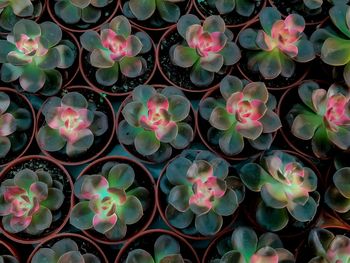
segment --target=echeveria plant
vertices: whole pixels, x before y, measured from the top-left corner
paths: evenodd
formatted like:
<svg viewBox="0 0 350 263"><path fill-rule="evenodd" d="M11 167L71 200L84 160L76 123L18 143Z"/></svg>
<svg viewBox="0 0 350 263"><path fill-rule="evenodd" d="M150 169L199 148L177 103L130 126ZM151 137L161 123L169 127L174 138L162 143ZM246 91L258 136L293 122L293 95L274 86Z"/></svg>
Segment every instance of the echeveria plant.
<svg viewBox="0 0 350 263"><path fill-rule="evenodd" d="M331 85L328 90L320 88L318 83L311 81L306 81L298 88L299 96L303 103L294 105L288 114L287 119L291 125L292 134L302 140L311 140L312 150L317 157L328 157L330 151L334 146L342 150L348 150L350 147L350 115L348 111L350 104L350 91L348 87L343 86L336 84Z"/></svg>
<svg viewBox="0 0 350 263"><path fill-rule="evenodd" d="M224 239L219 241L217 245L217 250L221 257L210 261L210 263L282 263L294 263L295 261L294 255L289 251L283 247L283 244L278 235L271 233L264 233L259 238L253 229L246 227L239 227L234 230L230 239Z"/></svg>
<svg viewBox="0 0 350 263"><path fill-rule="evenodd" d="M272 133L281 128L281 123L277 114L273 112L276 105L276 101L273 95L269 94L264 83L260 82L253 82L244 86L243 82L235 76L227 76L220 82L220 98L208 97L201 101L199 106L199 110L201 117L208 121L212 127L209 128L206 135L210 143L219 146L223 153L229 156L238 155L244 148L244 139L247 139L251 146L259 150L265 150L269 148L273 139Z"/></svg>
<svg viewBox="0 0 350 263"><path fill-rule="evenodd" d="M62 40L62 32L60 28L52 22L44 22L40 24L30 20L23 19L15 24L11 33L7 36L7 40L0 40L1 52L0 51L1 75L1 80L7 83L11 83L19 80L19 84L22 89L31 93L40 93L46 96L50 96L56 94L60 89L62 85L62 75L58 69L66 69L72 66L77 53L75 45L71 42L67 40Z"/></svg>
<svg viewBox="0 0 350 263"><path fill-rule="evenodd" d="M42 113L46 119L38 131L37 138L39 145L44 151L53 152L63 151L70 157L76 157L88 151L93 144L95 137L101 136L108 130L108 119L105 113L96 110L96 106L93 102L89 101L81 94L77 92L69 92L62 97L62 99L58 97L50 97L45 103L42 108Z"/></svg>
<svg viewBox="0 0 350 263"><path fill-rule="evenodd" d="M38 235L50 227L53 219L52 211L58 210L62 206L64 199L63 188L62 184L57 181L52 180L50 173L41 169L34 171L26 168L16 173L13 179L7 179L1 183L0 190L0 215L2 218L2 224L5 230L10 233L17 233L24 232L31 235Z"/></svg>
<svg viewBox="0 0 350 263"><path fill-rule="evenodd" d="M76 24L81 21L88 24L92 24L98 22L101 17L102 13L107 11L112 12L109 10L102 10L104 9L108 9L108 5L114 1L112 0L55 0L56 2L54 6L54 11L57 16L62 19L65 23L70 24Z"/></svg>
<svg viewBox="0 0 350 263"><path fill-rule="evenodd" d="M311 231L309 235L309 239L308 240L309 246L313 251L312 255L316 256L310 260L309 263L316 263L320 262L325 263L344 263L350 261L350 240L348 236L342 235L334 235L330 230L320 228L316 228Z"/></svg>
<svg viewBox="0 0 350 263"><path fill-rule="evenodd" d="M148 85L140 85L133 90L131 99L125 105L122 110L122 114L124 118L119 124L117 134L121 143L127 145L133 145L138 153L152 160L159 162L166 160L172 155L172 148L179 149L184 149L191 143L194 137L194 132L191 126L187 123L187 119L190 113L191 107L190 102L181 91L173 87L167 87L163 89L157 90L153 87Z"/></svg>
<svg viewBox="0 0 350 263"><path fill-rule="evenodd" d="M249 163L244 165L240 171L241 178L246 187L255 192L260 192L262 200L256 209L256 219L259 224L270 231L278 231L286 227L290 220L289 215L293 218L294 221L305 223L310 222L315 217L319 203L319 195L317 191L317 177L313 170L306 166L293 155L280 151L273 151L263 156L259 163Z"/></svg>
<svg viewBox="0 0 350 263"><path fill-rule="evenodd" d="M19 263L19 262L14 256L10 255L0 255L0 262L5 263Z"/></svg>
<svg viewBox="0 0 350 263"><path fill-rule="evenodd" d="M132 167L128 164L113 162L108 162L102 166L100 174L88 175L84 175L77 180L74 186L74 193L80 200L73 208L70 219L72 225L82 230L88 230L92 229L104 235L111 240L119 240L125 237L128 225L132 225L138 222L142 217L149 204L148 196L150 192L145 188L141 186L135 188L135 173Z"/></svg>
<svg viewBox="0 0 350 263"><path fill-rule="evenodd" d="M190 229L193 234L200 234L206 236L210 236L214 235L220 231L223 225L223 218L229 216L233 215L244 198L244 188L239 179L235 176L231 174L229 164L221 158L207 151L202 151L194 156L187 155L186 152L170 162L164 175L164 180L161 184L162 190L167 196L167 203L165 215L170 224L177 228L185 231Z"/></svg>
<svg viewBox="0 0 350 263"><path fill-rule="evenodd" d="M129 252L125 263L159 263L174 262L178 263L191 262L186 260L186 256L181 256L181 249L180 245L178 241L172 237L168 235L162 235L157 238L154 244L154 249L153 253L147 251L143 249L134 249Z"/></svg>
<svg viewBox="0 0 350 263"><path fill-rule="evenodd" d="M76 262L77 263L101 263L101 260L95 255L91 253L83 253L79 251L78 244L73 240L69 238L65 238L54 243L51 247L44 247L39 249L34 255L30 263L41 263L44 261L50 263Z"/></svg>
<svg viewBox="0 0 350 263"><path fill-rule="evenodd" d="M177 24L177 29L184 41L171 47L170 52L170 57L173 64L183 68L191 68L190 78L191 82L197 86L208 86L213 82L215 73L221 73L224 71L224 67L233 65L238 62L241 56L239 48L233 41L233 33L227 29L224 20L219 16L211 16L205 19L203 23L195 16L192 14L181 16Z"/></svg>
<svg viewBox="0 0 350 263"><path fill-rule="evenodd" d="M305 63L315 59L315 54L313 45L307 38L303 32L305 28L305 22L303 17L297 14L293 14L289 15L283 20L279 11L276 8L268 7L262 10L259 17L262 29L258 30L252 28L248 28L242 31L239 36L239 43L243 48L248 50L247 55L247 65L248 69L254 72L258 72L266 79L274 79L281 75L287 79L295 74L296 63Z"/></svg>
<svg viewBox="0 0 350 263"><path fill-rule="evenodd" d="M334 5L343 4L345 4L349 2L349 0L303 0L303 2L306 8L311 10L315 10L321 8L323 4L325 4L327 2Z"/></svg>
<svg viewBox="0 0 350 263"><path fill-rule="evenodd" d="M150 51L152 47L150 38L145 32L138 32L133 35L131 34L132 30L130 23L124 16L116 16L109 24L102 28L100 34L95 31L87 31L80 38L83 48L90 52L90 64L97 69L95 76L97 82L102 85L107 86L114 85L122 75L128 78L134 78L143 74L147 68L147 62L141 55Z"/></svg>
<svg viewBox="0 0 350 263"><path fill-rule="evenodd" d="M203 0L206 1L210 7L215 8L217 9L220 14L228 14L234 11L236 11L239 15L243 16L248 17L252 15L256 7L260 0ZM204 1L202 0L196 0L199 2Z"/></svg>
<svg viewBox="0 0 350 263"><path fill-rule="evenodd" d="M141 0L143 1L137 0L127 0L123 7L123 13L130 18L135 18L142 21L149 19L156 13L160 16L160 18L166 22L171 23L176 23L181 15L181 10L178 4L186 0Z"/></svg>
<svg viewBox="0 0 350 263"><path fill-rule="evenodd" d="M30 112L26 108L22 108L11 100L9 96L4 92L0 92L0 158L5 158L9 154L19 152L27 145L29 139L25 132L31 128L33 121L33 117Z"/></svg>

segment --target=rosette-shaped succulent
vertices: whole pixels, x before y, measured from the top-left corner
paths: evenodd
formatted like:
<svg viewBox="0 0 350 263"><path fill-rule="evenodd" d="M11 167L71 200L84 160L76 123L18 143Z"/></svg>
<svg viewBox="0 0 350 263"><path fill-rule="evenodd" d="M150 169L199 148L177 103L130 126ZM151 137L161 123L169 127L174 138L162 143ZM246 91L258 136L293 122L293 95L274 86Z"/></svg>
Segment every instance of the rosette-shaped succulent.
<svg viewBox="0 0 350 263"><path fill-rule="evenodd" d="M70 92L61 97L63 98L53 97L49 98L42 107L42 113L45 118L45 122L39 130L37 136L39 146L46 151L51 152L57 152L63 150L70 157L78 156L89 150L89 148L93 145L95 137L101 136L108 130L108 120L106 114L96 110L96 107L93 102L89 101L81 94L77 92Z"/></svg>
<svg viewBox="0 0 350 263"><path fill-rule="evenodd" d="M256 7L256 6L259 2L259 0L203 0L207 2L209 6L217 9L220 14L227 14L236 11L239 15L243 16L248 17L252 15ZM201 2L201 0L196 1Z"/></svg>
<svg viewBox="0 0 350 263"><path fill-rule="evenodd" d="M317 177L313 170L308 167L304 166L302 162L295 157L282 151L273 151L267 154L261 159L260 164L254 163L245 164L240 171L241 178L246 187L255 192L260 192L262 200L258 205L256 212L256 218L259 224L270 231L278 231L284 228L289 223L289 213L296 222L310 222L316 214L319 203L319 195L317 191Z"/></svg>
<svg viewBox="0 0 350 263"><path fill-rule="evenodd" d="M150 192L145 188L141 186L135 187L135 174L133 169L130 165L116 162L108 162L102 166L101 174L89 175L85 175L77 179L74 188L74 193L80 200L73 208L70 219L72 225L82 230L86 230L93 229L98 232L105 235L108 239L117 240L124 238L127 232L127 226L137 223L142 217L149 204L148 196Z"/></svg>
<svg viewBox="0 0 350 263"><path fill-rule="evenodd" d="M272 133L281 128L281 123L277 114L273 111L276 105L276 101L273 95L269 94L264 83L260 82L253 82L244 86L243 82L235 76L227 76L220 82L220 91L222 98L218 99L213 97L206 98L200 102L199 109L201 117L208 121L212 127L207 132L207 137L209 142L219 146L222 152L229 156L239 154L244 148L244 139L247 139L251 146L259 150L265 150L269 148L273 139Z"/></svg>
<svg viewBox="0 0 350 263"><path fill-rule="evenodd" d="M136 18L142 21L150 19L156 12L160 17L163 21L170 23L176 23L181 15L181 10L178 4L186 0L141 0L143 1L137 0L129 0L125 2L123 8L123 12L127 17L132 18Z"/></svg>
<svg viewBox="0 0 350 263"><path fill-rule="evenodd" d="M54 6L54 11L57 16L62 19L65 23L70 24L75 24L81 21L88 24L92 24L98 22L101 17L103 11L102 9L107 7L114 0L55 0L56 2Z"/></svg>
<svg viewBox="0 0 350 263"><path fill-rule="evenodd" d="M76 48L74 44L67 40L62 40L62 32L60 28L52 22L44 22L40 24L30 20L22 19L14 25L12 32L8 35L7 40L0 40L1 52L0 51L1 75L2 82L10 83L19 80L20 87L27 92L34 93L40 92L42 95L49 96L56 94L60 89L62 85L62 75L58 69L66 69L73 65L76 55Z"/></svg>
<svg viewBox="0 0 350 263"><path fill-rule="evenodd" d="M50 173L41 169L34 171L26 168L16 173L13 179L8 179L2 182L0 188L0 215L2 218L2 224L5 230L11 233L15 233L24 232L33 235L38 235L48 228L49 228L52 222L52 211L58 210L62 206L64 199L63 188L62 184L57 181L52 180Z"/></svg>
<svg viewBox="0 0 350 263"><path fill-rule="evenodd" d="M233 232L231 238L220 240L217 245L217 250L222 258L210 260L210 263L294 263L295 261L294 255L289 251L283 247L283 244L278 235L271 233L264 233L259 238L252 228L245 227L238 227Z"/></svg>
<svg viewBox="0 0 350 263"><path fill-rule="evenodd" d="M350 261L350 240L348 236L342 235L335 235L331 232L329 230L320 228L316 228L310 232L308 241L309 245L313 250L315 257L310 260L309 263L344 263Z"/></svg>
<svg viewBox="0 0 350 263"><path fill-rule="evenodd" d="M186 256L181 256L180 246L179 242L172 237L168 235L162 235L157 238L154 245L153 257L151 253L143 249L134 249L129 252L125 263L163 263L168 262L185 263L189 263L191 262L185 259Z"/></svg>
<svg viewBox="0 0 350 263"><path fill-rule="evenodd" d="M295 104L287 116L287 120L291 125L292 134L302 140L311 140L312 150L317 157L327 157L334 146L342 150L348 150L350 147L350 114L349 110L350 102L350 92L349 88L338 84L331 85L328 90L320 88L319 84L313 81L304 82L299 88L299 96L303 104Z"/></svg>
<svg viewBox="0 0 350 263"><path fill-rule="evenodd" d="M313 45L307 38L303 32L305 28L305 21L303 17L297 14L293 14L289 15L283 20L280 13L276 8L269 7L262 10L259 20L263 30L257 30L252 28L248 28L241 32L239 36L239 44L245 49L250 50L247 53L247 63L248 69L254 72L258 72L266 79L274 79L281 75L286 78L292 77L295 72L296 62L305 63L315 59L315 54Z"/></svg>
<svg viewBox="0 0 350 263"><path fill-rule="evenodd" d="M244 198L244 188L238 177L231 174L229 165L226 161L207 151L188 153L185 152L169 163L161 183L161 189L167 196L167 204L165 212L165 216L169 223L178 229L185 230L191 228L191 233L198 233L205 236L209 236L214 235L219 232L223 224L223 217L232 216Z"/></svg>
<svg viewBox="0 0 350 263"><path fill-rule="evenodd" d="M151 86L147 85L140 85L133 90L132 96L131 100L127 102L122 110L122 114L124 118L119 124L117 134L121 143L127 145L133 145L138 153L152 160L159 162L166 160L172 155L172 148L179 149L184 149L191 143L194 137L194 132L191 126L187 123L187 119L190 113L191 107L190 102L181 91L173 87L167 87L163 89L157 90Z"/></svg>
<svg viewBox="0 0 350 263"><path fill-rule="evenodd" d="M69 238L65 238L60 240L53 244L50 248L46 247L44 248L40 248L34 255L30 263L41 263L44 261L50 263L76 262L83 263L101 263L101 261L98 257L91 253L83 253L79 251L78 244L73 240Z"/></svg>
<svg viewBox="0 0 350 263"><path fill-rule="evenodd" d="M116 83L120 78L120 74L128 78L134 78L143 74L147 67L147 62L141 55L150 51L152 47L151 41L148 35L143 32L138 32L134 35L131 34L131 26L128 20L123 16L116 16L109 24L102 28L100 34L95 31L87 31L80 38L83 48L91 52L90 57L90 62L93 67L98 68L95 74L96 81L101 85L110 86Z"/></svg>
<svg viewBox="0 0 350 263"><path fill-rule="evenodd" d="M19 262L14 256L10 255L0 255L0 262L5 263L19 263Z"/></svg>
<svg viewBox="0 0 350 263"><path fill-rule="evenodd" d="M178 33L183 37L184 41L181 43L174 45L170 50L170 57L173 64L183 68L191 68L190 78L191 82L197 86L208 86L213 82L215 74L224 70L224 66L230 66L235 64L240 59L241 55L240 51L236 44L232 41L233 37L232 32L227 29L224 20L219 16L210 16L202 23L196 16L189 14L181 17L178 22L177 27Z"/></svg>
<svg viewBox="0 0 350 263"><path fill-rule="evenodd" d="M4 158L10 153L15 153L21 151L26 145L29 139L25 131L30 129L33 121L31 114L28 110L24 108L20 108L16 103L12 102L9 96L4 92L0 92L0 158Z"/></svg>

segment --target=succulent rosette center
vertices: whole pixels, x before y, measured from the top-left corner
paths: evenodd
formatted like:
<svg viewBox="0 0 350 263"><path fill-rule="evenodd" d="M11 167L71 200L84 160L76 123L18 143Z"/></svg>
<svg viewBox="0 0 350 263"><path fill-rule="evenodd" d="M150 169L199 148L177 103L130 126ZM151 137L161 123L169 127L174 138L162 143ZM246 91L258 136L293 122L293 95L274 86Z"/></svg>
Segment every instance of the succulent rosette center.
<svg viewBox="0 0 350 263"><path fill-rule="evenodd" d="M324 120L326 123L328 128L333 131L335 132L338 130L338 126L350 125L350 110L348 107L349 102L349 98L348 98L341 94L337 94L328 98L326 111L324 116Z"/></svg>
<svg viewBox="0 0 350 263"><path fill-rule="evenodd" d="M132 47L132 41L134 41L131 35L126 40L125 37L121 35L117 35L113 30L109 29L106 29L102 31L101 36L102 45L107 49L108 49L110 53L109 55L112 60L120 61L123 57L128 56L133 56Z"/></svg>
<svg viewBox="0 0 350 263"><path fill-rule="evenodd" d="M28 36L25 34L21 34L20 40L16 42L16 46L18 50L22 52L23 54L28 56L39 55L43 55L48 51L40 45L40 37L36 37L33 39Z"/></svg>

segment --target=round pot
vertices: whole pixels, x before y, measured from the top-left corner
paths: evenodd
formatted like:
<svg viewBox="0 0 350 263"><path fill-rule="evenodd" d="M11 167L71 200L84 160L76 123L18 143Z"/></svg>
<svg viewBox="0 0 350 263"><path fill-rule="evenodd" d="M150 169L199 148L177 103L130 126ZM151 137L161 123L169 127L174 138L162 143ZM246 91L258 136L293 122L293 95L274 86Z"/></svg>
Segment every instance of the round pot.
<svg viewBox="0 0 350 263"><path fill-rule="evenodd" d="M296 157L306 165L314 171L318 179L318 183L316 191L318 191L321 197L317 211L314 217L304 228L300 228L294 227L290 224L292 219L290 214L288 213L289 217L289 221L286 227L281 230L274 232L283 238L298 238L303 236L309 232L309 230L316 226L319 222L319 220L324 211L322 206L323 202L324 184L323 177L317 168L312 162L312 161L299 153L288 150L280 150L283 152L292 155ZM243 207L244 215L255 228L259 231L264 232L269 231L260 226L256 219L256 209L260 200L262 200L259 192L255 193L256 192L249 191L246 195L243 203ZM262 158L263 156L259 157Z"/></svg>
<svg viewBox="0 0 350 263"><path fill-rule="evenodd" d="M67 238L73 239L78 245L79 251L84 252L91 253L97 256L98 256L101 261L101 262L108 263L107 257L106 256L102 250L97 244L85 237L77 234L71 233L61 233L46 239L36 246L35 248L30 255L27 261L25 262L30 263L33 257L38 250L43 247L50 247L56 242L62 239ZM80 247L79 245L80 242Z"/></svg>
<svg viewBox="0 0 350 263"><path fill-rule="evenodd" d="M82 231L90 240L94 240L96 242L108 245L117 245L123 243L128 240L134 236L138 233L143 232L151 224L156 212L155 197L155 183L153 178L149 171L140 163L136 161L126 157L120 156L106 156L91 163L86 167L82 171L79 175L78 178L86 174L98 174L100 170L101 166L108 162L115 161L121 163L125 163L131 165L135 172L135 176L140 177L138 181L145 187L150 191L151 198L153 198L153 205L152 201L150 206L145 212L145 213L140 221L136 223L134 227L135 229L127 234L123 239L117 241L113 241L108 239L103 235L93 230L88 230ZM74 206L78 200L76 197ZM127 228L133 228L133 224Z"/></svg>
<svg viewBox="0 0 350 263"><path fill-rule="evenodd" d="M57 212L64 214L61 217L51 224L50 229L46 230L41 234L37 236L33 236L25 233L21 233L13 234L6 231L3 227L2 223L0 221L0 229L3 234L8 238L15 242L23 244L33 244L41 242L46 239L56 235L57 233L61 231L68 221L71 210L73 206L73 183L71 178L69 174L65 168L59 163L53 159L45 156L33 155L29 156L26 156L15 160L8 164L0 174L0 179L1 181L9 178L13 178L18 169L29 168L33 169L42 168L43 164L47 170L54 169L58 170L60 173L55 174L58 180L61 179L60 181L63 185L64 189L65 199L61 207ZM61 177L65 177L65 181L62 181Z"/></svg>
<svg viewBox="0 0 350 263"><path fill-rule="evenodd" d="M153 77L156 70L156 46L152 38L150 37L152 44L152 50L145 54L141 54L147 58L145 59L153 62L153 67L145 72L143 78L143 75L135 78L127 78L123 79L122 76L117 82L117 83L112 86L104 87L95 80L95 75L96 69L90 64L89 59L90 52L81 47L79 58L79 68L85 81L89 84L90 87L94 88L97 92L106 94L110 96L126 96L131 93L133 88L139 85L147 84ZM132 32L142 32L147 33L142 30L132 25ZM145 79L144 81L140 80L139 83L132 83L129 86L129 82L134 82L132 81L139 78ZM119 91L113 92L112 90L119 82L119 87L115 87L121 90L119 93Z"/></svg>
<svg viewBox="0 0 350 263"><path fill-rule="evenodd" d="M161 217L166 224L172 231L186 239L200 241L205 240L209 240L232 228L240 211L240 205L236 210L233 215L229 216L223 217L223 225L221 230L214 236L204 236L198 233L194 235L184 233L179 229L175 227L170 223L166 217L165 213L166 205L166 200L167 196L162 191L160 187L162 178L164 178L166 170L170 163L178 157L177 155L167 163L163 168L157 181L156 192L156 201L159 213L160 213ZM199 153L202 150L198 150ZM231 166L230 169L234 169Z"/></svg>
<svg viewBox="0 0 350 263"><path fill-rule="evenodd" d="M41 151L46 155L51 157L62 164L70 166L75 165L80 165L91 161L95 159L107 150L113 139L115 131L115 116L112 104L110 103L108 99L104 97L96 91L89 87L85 86L71 86L66 89L68 92L75 91L82 92L80 93L84 94L84 92L89 92L95 101L99 98L103 97L104 102L99 106L103 108L98 108L98 110L102 111L106 114L108 118L109 128L99 139L104 140L100 142L103 146L100 148L98 144L94 144L89 148L87 152L87 156L83 157L72 158L64 154L57 152L50 152L46 151L40 147L38 136L38 132L40 128L45 121L45 119L42 113L42 107L38 112L36 120L37 124L36 135L36 139Z"/></svg>
<svg viewBox="0 0 350 263"><path fill-rule="evenodd" d="M250 50L243 49L239 43L239 36L244 30L248 28L261 29L260 20L256 20L248 24L246 24L240 31L237 35L235 40L236 44L240 47L242 53L242 57L239 63L237 63L237 68L241 75L246 79L251 82L260 81L264 82L268 88L269 91L283 91L293 87L297 86L305 79L309 72L310 68L308 63L300 63L296 62L296 71L294 75L290 78L285 78L280 75L277 78L269 80L264 78L259 72L252 72L247 69L247 60L246 53ZM280 85L279 84L285 82L285 83Z"/></svg>
<svg viewBox="0 0 350 263"><path fill-rule="evenodd" d="M48 4L47 5L48 12L50 16L51 19L63 29L72 32L78 33L82 33L91 30L98 30L103 24L108 22L114 17L117 12L118 8L118 4L119 0L114 0L109 4L106 7L102 8L102 13L106 12L111 11L109 15L99 19L99 21L95 23L89 24L82 22L81 28L77 27L79 26L73 26L77 24L69 24L65 23L62 19L57 16L54 9L54 6L56 2L55 0L47 0Z"/></svg>
<svg viewBox="0 0 350 263"><path fill-rule="evenodd" d="M32 124L31 129L28 130L28 141L26 145L19 153L14 156L10 157L5 157L0 159L0 168L4 167L6 165L10 162L14 160L19 158L25 154L32 144L32 140L33 141L36 128L35 113L33 107L27 98L22 94L11 88L1 87L0 88L0 92L4 92L8 95L9 95L10 99L15 101L18 104L28 109L31 114L32 118Z"/></svg>
<svg viewBox="0 0 350 263"><path fill-rule="evenodd" d="M182 41L182 37L178 34L176 24L167 30L162 36L157 46L157 50L156 54L157 60L156 59L157 66L161 74L166 81L172 85L186 92L193 93L204 93L217 87L218 87L220 82L226 75L231 73L233 66L227 66L225 74L221 75L215 74L214 80L212 84L207 87L197 87L191 83L189 75L191 70L190 68L185 69L177 66L173 65L170 59L169 53L170 47ZM180 83L173 80L167 71L172 68L176 70L176 78L183 77L182 81L187 82L184 84ZM164 44L165 40L169 39L171 37L171 43L165 47ZM164 66L168 66L167 70Z"/></svg>
<svg viewBox="0 0 350 263"><path fill-rule="evenodd" d="M19 254L15 248L12 245L8 244L4 241L0 240L0 255L10 255L14 256L20 263L20 258L21 258Z"/></svg>
<svg viewBox="0 0 350 263"><path fill-rule="evenodd" d="M249 159L254 160L258 158L264 151L262 150L258 150L254 148L245 140L245 146L242 152L234 156L229 156L222 152L219 146L210 144L204 131L207 131L211 127L208 121L207 121L200 116L199 109L196 112L196 128L198 132L200 138L204 145L208 148L213 152L225 159L235 161L241 161ZM219 97L220 88L218 87L209 91L202 97L201 101L209 97ZM277 131L273 133L273 140L276 138Z"/></svg>
<svg viewBox="0 0 350 263"><path fill-rule="evenodd" d="M129 18L127 19L131 22L130 23L146 31L154 31L155 33L166 30L173 26L175 24L176 26L176 23L167 23L162 27L155 27L151 25L150 26L149 19L148 19L144 21L140 21L135 18ZM184 12L182 12L181 16L186 14L190 13L193 4L193 0L185 0L185 2L183 3L180 2L176 4L182 4L185 8ZM122 13L123 13L123 6L126 0L119 0L118 6ZM185 6L184 4L186 3L187 1L187 4Z"/></svg>
<svg viewBox="0 0 350 263"><path fill-rule="evenodd" d="M131 239L126 242L119 252L115 261L115 263L120 263L125 261L129 252L134 249L138 249L139 248L144 249L151 254L153 253L153 246L156 239L160 236L165 234L171 236L177 240L180 244L180 250L181 254L186 256L193 263L198 263L200 262L195 250L193 248L188 241L183 238L175 233L167 230L159 229L152 229L138 234Z"/></svg>
<svg viewBox="0 0 350 263"><path fill-rule="evenodd" d="M260 11L264 8L266 7L266 0L261 0L261 4L260 5L257 9L255 13L254 13L249 17L245 17L238 14L235 10L227 14L221 15L218 11L207 6L200 6L202 5L198 3L198 0L193 0L195 9L202 19L204 19L209 16L212 15L220 15L224 20L228 28L234 29L243 27L244 25L248 24L257 19L258 19ZM229 21L234 18L240 20L235 22L233 21Z"/></svg>
<svg viewBox="0 0 350 263"><path fill-rule="evenodd" d="M157 164L158 162L153 161L142 155L138 153L133 145L126 145L119 142L121 146L122 146L124 150L144 163L149 164ZM126 104L132 100L132 94L129 94L129 95L122 103L119 108L117 113L116 124L116 129L114 130L118 131L118 127L120 122L124 119L122 113L122 111ZM193 125L194 139L196 135L195 118L196 118L194 109L193 108L192 104L191 103L191 108L189 116L186 118L190 118L188 122L192 122ZM168 160L183 151L185 149L179 150L173 148L173 152L171 156ZM161 89L166 87L166 85L154 84L155 85L151 85L156 89ZM160 163L163 163L167 161L167 160L165 160ZM190 147L191 143L190 145L187 147ZM118 138L118 133L117 136Z"/></svg>

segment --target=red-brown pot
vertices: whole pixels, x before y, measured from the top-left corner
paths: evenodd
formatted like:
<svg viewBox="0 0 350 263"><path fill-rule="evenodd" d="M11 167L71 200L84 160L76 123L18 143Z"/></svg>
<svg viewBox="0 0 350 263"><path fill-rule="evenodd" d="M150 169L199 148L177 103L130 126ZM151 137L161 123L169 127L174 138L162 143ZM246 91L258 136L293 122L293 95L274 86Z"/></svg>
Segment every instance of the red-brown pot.
<svg viewBox="0 0 350 263"><path fill-rule="evenodd" d="M109 120L109 124L111 129L109 129L105 132L109 133L108 139L103 147L97 152L91 152L90 156L84 159L77 161L69 161L60 159L53 154L41 148L39 143L38 136L38 132L41 126L44 121L44 117L42 113L42 107L37 114L36 123L37 121L36 134L36 139L41 151L46 155L49 156L64 165L70 166L75 165L80 165L91 161L95 159L107 150L108 147L111 143L113 139L115 132L115 117L114 110L112 105L108 99L104 97L106 107L108 111L106 114ZM67 87L67 91L78 91L85 90L90 92L98 96L101 96L97 91L89 87L85 86L71 86ZM105 134L101 136L108 136Z"/></svg>
<svg viewBox="0 0 350 263"><path fill-rule="evenodd" d="M5 175L17 166L23 163L29 162L33 160L40 160L48 163L51 165L56 167L60 169L66 178L69 189L66 191L70 192L70 196L66 196L62 206L69 201L69 207L66 212L62 221L57 228L50 232L49 233L41 234L34 238L30 238L20 237L15 234L10 233L6 231L3 227L2 223L0 221L0 228L1 232L8 238L18 243L23 244L34 244L39 243L46 239L56 235L57 233L61 231L68 221L71 210L73 206L73 183L71 178L69 174L65 168L61 164L55 160L49 157L37 155L32 155L30 156L26 156L15 160L9 163L0 174L0 180L5 177Z"/></svg>
<svg viewBox="0 0 350 263"><path fill-rule="evenodd" d="M153 230L148 230L144 232L142 232L135 236L131 239L127 241L119 252L115 261L115 263L120 263L125 261L122 261L123 257L127 257L124 254L128 253L132 249L131 245L132 246L134 242L139 242L139 240L143 239L147 240L151 239L147 236L155 235L160 236L165 234L171 236L177 240L180 244L180 253L183 253L183 249L185 248L189 254L184 254L188 257L191 257L191 262L194 263L198 263L200 262L198 256L196 252L187 240L175 233L167 230L159 229L151 229ZM152 247L152 251L148 252L152 254L153 250L153 242L148 243Z"/></svg>
<svg viewBox="0 0 350 263"><path fill-rule="evenodd" d="M8 251L10 255L14 256L20 263L20 261L21 258L17 250L11 245L6 243L5 241L1 240L0 241L0 247L4 247L4 249Z"/></svg>
<svg viewBox="0 0 350 263"><path fill-rule="evenodd" d="M77 178L77 179L86 174L90 174L90 170L97 165L101 165L107 162L114 161L121 163L126 163L131 165L139 169L144 173L143 175L148 181L148 188L144 184L144 187L148 189L153 196L153 205L152 202L146 213L149 215L142 227L135 232L125 236L123 239L116 241L112 241L101 237L94 232L88 230L82 231L90 240L94 240L96 242L108 245L117 245L125 242L132 238L137 232L142 232L147 229L150 224L151 224L154 217L156 213L155 194L156 189L155 188L155 181L150 173L142 164L135 160L126 157L120 156L107 156L96 160L83 169ZM74 205L76 204L78 199L75 197ZM134 176L140 176L136 172ZM130 227L132 228L132 224Z"/></svg>

